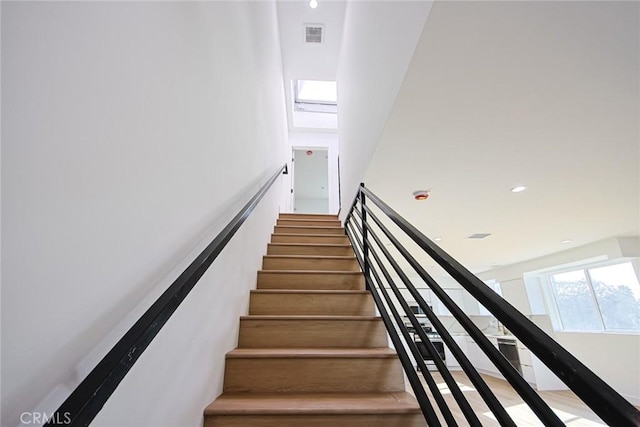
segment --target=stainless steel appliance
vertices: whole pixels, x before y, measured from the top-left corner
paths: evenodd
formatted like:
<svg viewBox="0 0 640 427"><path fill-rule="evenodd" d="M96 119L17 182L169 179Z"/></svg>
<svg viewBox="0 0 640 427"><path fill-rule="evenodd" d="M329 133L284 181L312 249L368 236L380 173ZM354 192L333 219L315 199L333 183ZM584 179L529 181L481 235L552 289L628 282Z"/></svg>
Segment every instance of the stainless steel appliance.
<svg viewBox="0 0 640 427"><path fill-rule="evenodd" d="M516 340L512 339L504 338L498 338L497 341L499 350L503 355L522 376L522 371L519 356Z"/></svg>
<svg viewBox="0 0 640 427"><path fill-rule="evenodd" d="M443 362L446 359L444 346L443 342L441 338L438 333L431 332L430 326L427 331L425 327L426 334L429 340L434 347L440 358ZM421 355L423 359L427 362L427 367L431 370L436 368L433 362L433 358L427 349L425 344L420 340L419 336L415 335L414 340Z"/></svg>

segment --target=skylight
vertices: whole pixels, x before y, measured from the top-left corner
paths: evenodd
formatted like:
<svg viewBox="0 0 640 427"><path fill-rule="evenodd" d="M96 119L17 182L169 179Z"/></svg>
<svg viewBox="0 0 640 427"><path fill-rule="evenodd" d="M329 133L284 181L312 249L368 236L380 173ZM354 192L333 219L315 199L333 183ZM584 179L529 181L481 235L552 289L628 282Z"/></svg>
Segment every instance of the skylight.
<svg viewBox="0 0 640 427"><path fill-rule="evenodd" d="M294 83L294 105L296 111L327 113L337 113L337 86L335 81L296 80Z"/></svg>

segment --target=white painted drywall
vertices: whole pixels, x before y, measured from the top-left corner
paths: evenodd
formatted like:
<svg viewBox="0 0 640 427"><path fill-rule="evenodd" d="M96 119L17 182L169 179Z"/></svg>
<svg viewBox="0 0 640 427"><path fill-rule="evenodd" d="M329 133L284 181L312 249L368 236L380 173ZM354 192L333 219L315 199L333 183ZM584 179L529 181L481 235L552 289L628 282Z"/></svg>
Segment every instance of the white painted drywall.
<svg viewBox="0 0 640 427"><path fill-rule="evenodd" d="M576 265L586 260L628 260L633 257L637 258L640 254L639 237L623 237L607 239L528 261L492 270L479 275L483 280L494 279L501 283L503 296L537 324L618 392L635 404L640 404L640 334L599 333L573 333L550 330L551 322L548 315L541 315L538 310L534 316L531 311L523 276L528 273L545 271L557 266Z"/></svg>
<svg viewBox="0 0 640 427"><path fill-rule="evenodd" d="M2 2L2 425L16 426L23 411L54 409L100 356L196 254L207 238L211 239L288 156L283 82L275 5L271 2ZM255 285L255 275L278 209L286 203L282 180L278 180L271 192L144 355L96 420L95 425L128 426L201 425L203 407L221 391L223 354L235 345L238 317L246 310L248 289Z"/></svg>
<svg viewBox="0 0 640 427"><path fill-rule="evenodd" d="M337 77L339 110L338 119L340 150L342 217L346 216L374 152L401 85L428 16L432 3L425 1L396 1L364 2L354 1L347 4Z"/></svg>

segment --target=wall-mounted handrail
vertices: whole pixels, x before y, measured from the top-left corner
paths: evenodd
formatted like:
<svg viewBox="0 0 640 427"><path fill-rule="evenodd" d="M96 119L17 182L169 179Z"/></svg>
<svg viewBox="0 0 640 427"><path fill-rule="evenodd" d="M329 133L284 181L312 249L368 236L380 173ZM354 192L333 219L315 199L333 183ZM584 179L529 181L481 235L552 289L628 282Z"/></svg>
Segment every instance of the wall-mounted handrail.
<svg viewBox="0 0 640 427"><path fill-rule="evenodd" d="M56 425L56 420L63 420L66 426L88 426L96 416L141 355L227 244L252 212L280 175L287 172L286 164L279 168L238 213L184 271L147 310L123 336L76 388L49 419L47 426Z"/></svg>
<svg viewBox="0 0 640 427"><path fill-rule="evenodd" d="M345 228L354 246L361 249L359 257L369 288L375 288L375 281L383 288L379 275L374 271L379 267L394 293L396 287L384 267L384 262L376 254L370 236L426 314L498 420L503 425L515 425L495 398L477 372L407 277L393 260L372 227L373 223L385 235L494 364L545 425L565 425L437 283L404 247L372 211L366 202L373 204L458 282L465 289L523 343L583 401L603 420L610 425L621 426L640 426L640 412L620 395L526 317L496 293L490 290L483 282L436 245L362 184L345 222ZM412 314L400 303L411 321ZM368 257L369 252L373 255L373 260ZM387 308L378 306L381 312Z"/></svg>

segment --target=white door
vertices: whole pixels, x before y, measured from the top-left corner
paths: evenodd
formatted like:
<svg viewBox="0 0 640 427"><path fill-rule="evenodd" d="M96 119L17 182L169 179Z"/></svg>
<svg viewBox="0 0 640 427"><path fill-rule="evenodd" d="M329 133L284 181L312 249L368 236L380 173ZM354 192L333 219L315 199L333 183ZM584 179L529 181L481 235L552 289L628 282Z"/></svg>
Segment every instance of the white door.
<svg viewBox="0 0 640 427"><path fill-rule="evenodd" d="M293 149L293 166L292 170L293 174L293 190L292 194L293 202L293 211L297 213L329 213L329 209L328 170L329 166L328 157L328 148L297 148Z"/></svg>

